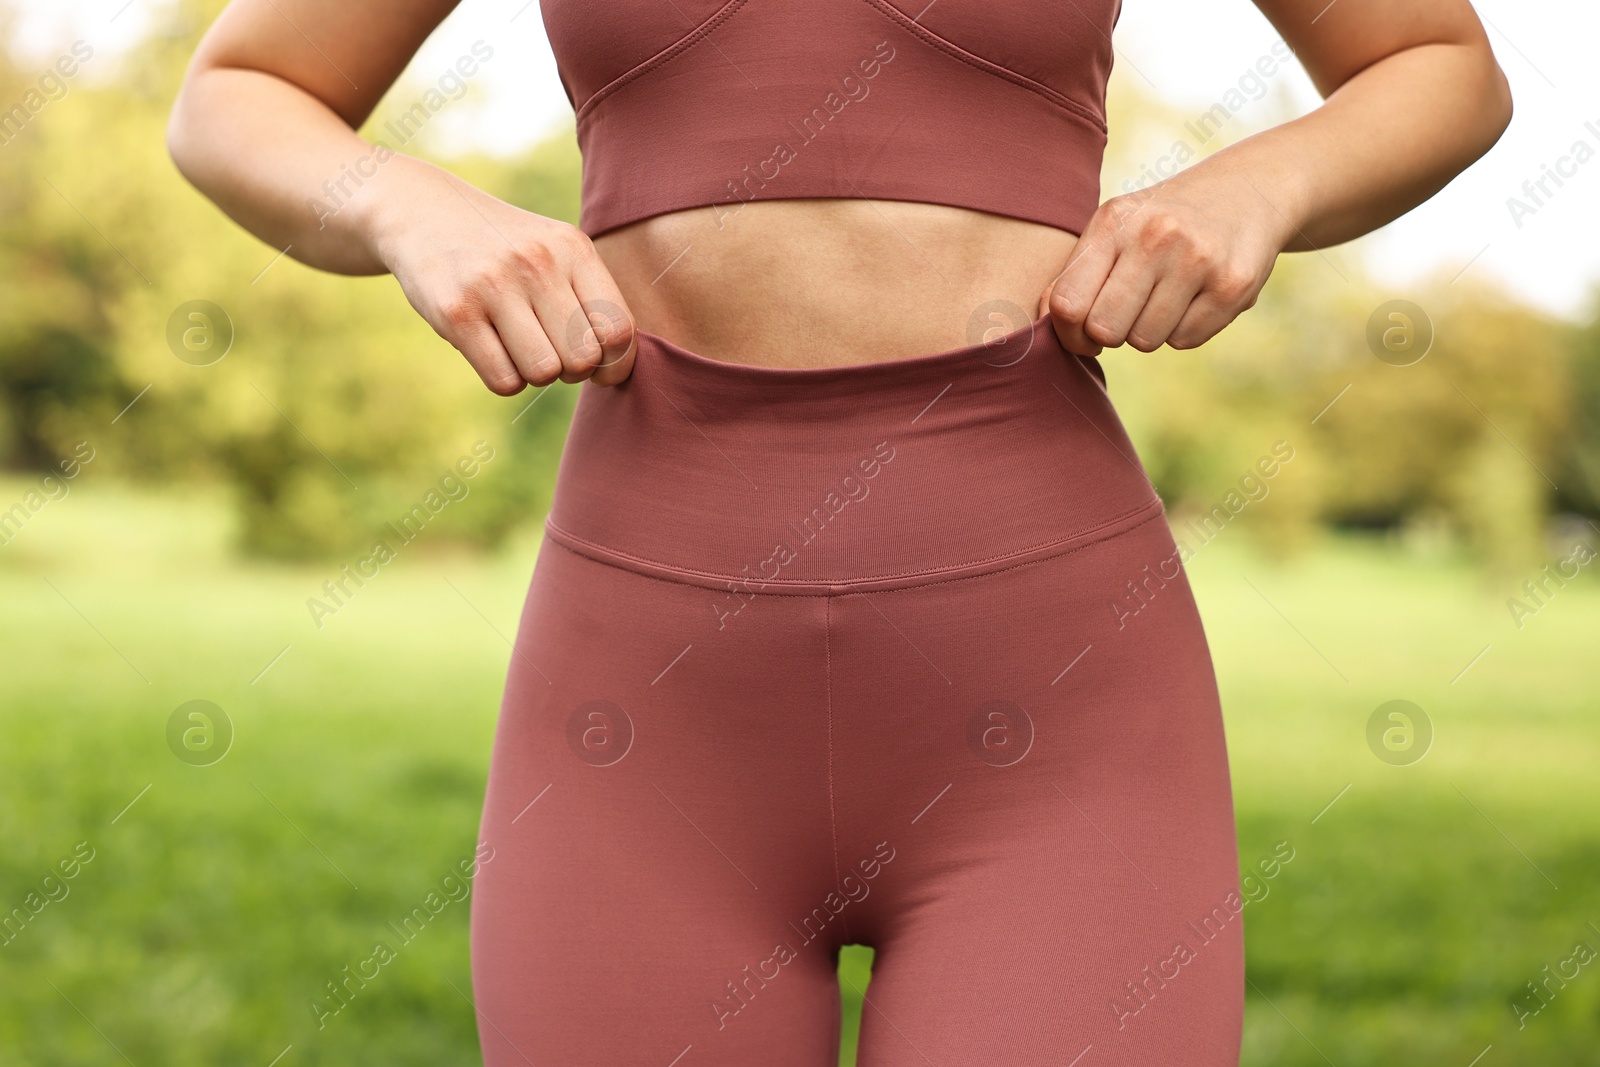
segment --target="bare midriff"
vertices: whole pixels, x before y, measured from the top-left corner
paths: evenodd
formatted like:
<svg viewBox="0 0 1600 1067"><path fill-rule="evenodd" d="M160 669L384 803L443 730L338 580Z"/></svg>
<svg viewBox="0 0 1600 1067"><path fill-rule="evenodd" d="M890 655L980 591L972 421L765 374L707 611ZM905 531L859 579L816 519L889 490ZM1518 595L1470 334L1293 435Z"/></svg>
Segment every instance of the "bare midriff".
<svg viewBox="0 0 1600 1067"><path fill-rule="evenodd" d="M780 367L823 367L892 360L956 349L1018 329L1037 318L1041 293L1063 268L1077 236L1053 226L961 208L920 202L844 199L759 200L736 208L698 208L655 216L598 235L593 242L627 301L637 327L705 357L727 362Z"/></svg>

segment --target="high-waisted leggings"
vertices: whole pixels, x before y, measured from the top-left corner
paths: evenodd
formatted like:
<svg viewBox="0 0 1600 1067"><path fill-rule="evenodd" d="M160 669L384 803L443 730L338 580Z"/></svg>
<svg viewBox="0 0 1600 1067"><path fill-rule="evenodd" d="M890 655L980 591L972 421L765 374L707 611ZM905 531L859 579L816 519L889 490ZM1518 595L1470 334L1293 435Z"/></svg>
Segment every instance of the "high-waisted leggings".
<svg viewBox="0 0 1600 1067"><path fill-rule="evenodd" d="M785 369L720 363L644 333L630 380L611 388L583 385L513 652L491 761L472 914L473 977L480 1038L487 1067L826 1067L838 1056L838 948L861 943L877 950L860 1032L862 1067L1235 1067L1243 1003L1242 911L1225 743L1207 640L1162 507L1107 396L1098 362L1066 353L1044 318L983 343L914 358L830 368Z"/></svg>

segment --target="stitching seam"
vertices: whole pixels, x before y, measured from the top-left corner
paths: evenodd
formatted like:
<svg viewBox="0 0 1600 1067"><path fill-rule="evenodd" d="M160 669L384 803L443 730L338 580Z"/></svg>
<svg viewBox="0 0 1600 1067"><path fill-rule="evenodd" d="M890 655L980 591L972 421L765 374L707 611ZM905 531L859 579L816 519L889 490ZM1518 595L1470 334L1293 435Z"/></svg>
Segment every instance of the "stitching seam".
<svg viewBox="0 0 1600 1067"><path fill-rule="evenodd" d="M825 599L825 699L827 715L827 770L831 847L836 886L836 890L843 896L842 881L840 874L834 779L833 734L833 717L831 695L831 599ZM850 940L848 916L841 916L846 940Z"/></svg>
<svg viewBox="0 0 1600 1067"><path fill-rule="evenodd" d="M870 6L932 47L983 72L1010 82L1036 94L1104 134L1109 131L1105 119L1090 108L1024 75L968 51L929 30L884 0L863 0ZM579 122L597 104L632 81L669 61L700 42L746 4L748 0L731 0L716 14L678 40L594 92L574 114Z"/></svg>
<svg viewBox="0 0 1600 1067"><path fill-rule="evenodd" d="M981 71L1006 80L1035 93L1078 119L1089 122L1101 134L1107 133L1107 126L1104 119L1082 104L1026 76L962 48L923 26L884 0L863 0L887 18L917 36L927 44Z"/></svg>
<svg viewBox="0 0 1600 1067"><path fill-rule="evenodd" d="M911 585L861 591L788 594L752 593L751 597L766 596L792 596L806 598L827 598L850 595L879 595L918 590L938 585L977 580L993 575L1050 562L1133 532L1160 517L1162 512L1157 510L1147 517L1111 534L1075 545L1057 553L986 571ZM669 578L632 569L607 558L587 553L559 539L549 539L552 543L574 556L642 578L680 587L712 588L699 583Z"/></svg>
<svg viewBox="0 0 1600 1067"><path fill-rule="evenodd" d="M1145 504L1064 538L1058 538L998 554L944 567L901 571L866 576L849 581L832 582L809 579L763 579L763 585L770 587L828 585L854 585L922 576L932 579L939 574L1002 561L1047 549L1055 545L1071 546L1083 538L1086 545L1115 535L1125 524L1129 529L1139 524L1130 521L1147 512L1151 518L1164 510L1159 498L1153 498ZM557 540L576 552L580 545L596 558L627 568L616 561L624 560L720 584L749 581L747 576L724 575L698 571L623 552L582 538L546 517L545 527ZM700 584L686 579L682 584Z"/></svg>
<svg viewBox="0 0 1600 1067"><path fill-rule="evenodd" d="M592 94L576 112L575 118L579 120L596 104L604 98L645 73L667 62L700 41L734 14L748 0L730 0L727 4L706 21L675 42L618 77Z"/></svg>

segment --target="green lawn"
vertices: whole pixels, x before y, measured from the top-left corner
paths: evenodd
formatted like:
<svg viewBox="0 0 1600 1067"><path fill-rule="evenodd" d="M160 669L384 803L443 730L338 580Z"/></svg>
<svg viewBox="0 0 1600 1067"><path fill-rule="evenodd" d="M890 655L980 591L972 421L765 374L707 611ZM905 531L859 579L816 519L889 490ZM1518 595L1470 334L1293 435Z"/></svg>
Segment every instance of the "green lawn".
<svg viewBox="0 0 1600 1067"><path fill-rule="evenodd" d="M450 904L375 982L319 1032L306 1002L472 850L500 682L537 543L529 537L497 559L415 553L390 566L318 632L304 604L338 568L243 566L227 557L225 512L210 501L150 497L89 484L43 509L0 556L0 909L10 912L78 847L77 875L0 950L0 1064L25 1066L119 1064L207 1067L283 1065L466 1065L476 1062L464 903ZM1600 1067L1600 965L1585 966L1520 1030L1511 1000L1585 943L1600 949L1600 700L1600 583L1585 574L1517 630L1504 604L1513 589L1493 587L1457 562L1374 541L1334 540L1283 570L1256 561L1242 530L1229 530L1190 564L1223 685L1244 863L1289 840L1296 858L1246 912L1250 980L1244 1063L1280 1067L1423 1063L1479 1067ZM213 767L186 766L167 749L166 726L174 707L196 698L221 705L237 731L230 753ZM1422 706L1436 731L1430 752L1414 765L1386 765L1367 748L1367 719L1379 704L1398 697ZM24 486L6 482L0 500L15 500Z"/></svg>

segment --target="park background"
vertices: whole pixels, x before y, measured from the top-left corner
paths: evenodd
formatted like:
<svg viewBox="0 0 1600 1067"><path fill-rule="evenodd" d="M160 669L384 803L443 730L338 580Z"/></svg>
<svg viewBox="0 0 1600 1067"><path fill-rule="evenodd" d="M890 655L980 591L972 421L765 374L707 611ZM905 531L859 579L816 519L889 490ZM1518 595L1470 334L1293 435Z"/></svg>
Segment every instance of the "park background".
<svg viewBox="0 0 1600 1067"><path fill-rule="evenodd" d="M195 41L221 4L114 0L50 4L0 3L0 109L24 102L28 121L0 131L0 512L21 504L26 518L0 531L0 914L28 913L0 937L0 1063L26 1065L472 1064L477 1061L463 902L452 902L349 1006L319 1030L310 1002L473 851L494 715L575 386L496 399L411 310L391 279L321 275L250 238L179 180L162 144L166 114ZM1109 387L1178 530L1221 505L1233 516L1188 562L1219 670L1246 866L1288 841L1295 855L1247 908L1246 1065L1429 1063L1455 1066L1600 1065L1600 976L1579 949L1600 948L1600 727L1595 720L1600 593L1587 557L1600 543L1600 162L1600 79L1584 49L1600 26L1584 4L1480 4L1518 103L1502 144L1441 196L1372 238L1283 260L1256 308L1199 352L1107 353ZM579 156L534 5L468 0L428 44L366 129L535 212L576 221ZM1130 0L1118 30L1106 195L1186 150L1198 156L1313 106L1304 76L1271 60L1276 35L1249 5ZM319 627L306 603L481 440L495 457L390 565ZM222 708L233 735L225 758L201 767L167 736L174 709L196 699ZM384 133L479 39L495 54L402 145ZM175 312L199 299L224 310L229 344L214 362L168 339ZM1416 705L1410 749L1368 736L1375 710L1396 699ZM1294 454L1262 491L1240 481L1281 440ZM1428 343L1396 354L1371 338L1373 321L1415 336ZM846 1009L858 1010L866 960L852 954L844 972ZM81 40L73 77L45 80Z"/></svg>

